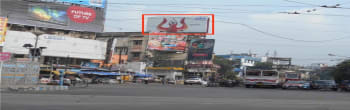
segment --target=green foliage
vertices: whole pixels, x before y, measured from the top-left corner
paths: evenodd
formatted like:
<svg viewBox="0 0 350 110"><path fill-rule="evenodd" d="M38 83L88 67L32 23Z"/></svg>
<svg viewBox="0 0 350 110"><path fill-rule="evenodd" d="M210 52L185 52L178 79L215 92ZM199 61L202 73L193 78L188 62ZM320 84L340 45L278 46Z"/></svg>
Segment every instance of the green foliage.
<svg viewBox="0 0 350 110"><path fill-rule="evenodd" d="M218 73L223 74L225 79L234 79L235 77L235 75L233 71L233 66L234 62L230 60L220 57L215 57L213 61L214 63L215 64L216 64L220 66L220 70L219 68Z"/></svg>
<svg viewBox="0 0 350 110"><path fill-rule="evenodd" d="M337 65L336 68L333 73L334 79L337 81L346 80L350 80L350 60L346 60L348 61L345 61Z"/></svg>
<svg viewBox="0 0 350 110"><path fill-rule="evenodd" d="M256 64L252 67L249 67L249 69L257 69L268 70L272 69L273 64L269 62L259 62L255 63Z"/></svg>

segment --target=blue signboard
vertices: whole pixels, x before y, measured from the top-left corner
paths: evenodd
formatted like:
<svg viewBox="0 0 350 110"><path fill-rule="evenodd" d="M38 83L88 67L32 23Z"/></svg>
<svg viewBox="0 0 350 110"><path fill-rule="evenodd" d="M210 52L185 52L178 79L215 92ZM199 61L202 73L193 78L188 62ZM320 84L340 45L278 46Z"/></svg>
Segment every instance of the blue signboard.
<svg viewBox="0 0 350 110"><path fill-rule="evenodd" d="M57 0L60 2L65 2L69 3L78 4L90 6L96 7L105 8L106 0Z"/></svg>
<svg viewBox="0 0 350 110"><path fill-rule="evenodd" d="M101 65L98 63L86 62L82 62L81 67L90 68L97 68Z"/></svg>

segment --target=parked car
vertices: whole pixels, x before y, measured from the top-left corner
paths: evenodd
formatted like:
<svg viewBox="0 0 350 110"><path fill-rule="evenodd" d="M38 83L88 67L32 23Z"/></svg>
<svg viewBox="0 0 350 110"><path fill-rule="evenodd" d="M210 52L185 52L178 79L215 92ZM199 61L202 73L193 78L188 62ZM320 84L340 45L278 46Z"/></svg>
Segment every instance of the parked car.
<svg viewBox="0 0 350 110"><path fill-rule="evenodd" d="M174 80L170 80L166 82L169 84L176 84L176 81Z"/></svg>
<svg viewBox="0 0 350 110"><path fill-rule="evenodd" d="M200 78L194 77L196 78L189 78L184 81L185 86L186 85L190 84L190 85L194 84L198 84L202 85L202 84L207 82L205 81L204 81Z"/></svg>
<svg viewBox="0 0 350 110"><path fill-rule="evenodd" d="M41 84L46 84L50 83L50 79L48 78L41 78L40 81Z"/></svg>
<svg viewBox="0 0 350 110"><path fill-rule="evenodd" d="M282 89L293 89L291 88L298 89L310 89L311 88L311 84L309 82L303 81L295 81L289 80L291 81L288 81L282 85Z"/></svg>
<svg viewBox="0 0 350 110"><path fill-rule="evenodd" d="M108 78L98 78L92 81L94 82L91 83L100 84L114 84L118 82L114 79Z"/></svg>
<svg viewBox="0 0 350 110"><path fill-rule="evenodd" d="M340 82L338 87L340 87L338 88L342 91L350 91L350 80L344 80Z"/></svg>
<svg viewBox="0 0 350 110"><path fill-rule="evenodd" d="M312 89L320 89L331 90L335 91L337 90L337 86L334 80L315 80L317 81L312 81L311 85Z"/></svg>
<svg viewBox="0 0 350 110"><path fill-rule="evenodd" d="M63 85L66 86L71 86L72 84L70 79L64 78L63 81ZM60 80L52 80L48 83L46 84L48 85L60 85Z"/></svg>

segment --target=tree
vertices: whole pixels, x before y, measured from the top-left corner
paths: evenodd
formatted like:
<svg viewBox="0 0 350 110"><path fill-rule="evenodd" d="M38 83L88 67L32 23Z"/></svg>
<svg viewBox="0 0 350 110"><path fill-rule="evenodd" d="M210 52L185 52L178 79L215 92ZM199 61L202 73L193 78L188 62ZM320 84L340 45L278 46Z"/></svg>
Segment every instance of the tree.
<svg viewBox="0 0 350 110"><path fill-rule="evenodd" d="M230 60L220 57L215 57L214 60L214 64L216 64L220 66L220 70L219 68L218 73L222 74L223 76L224 74L224 78L229 79L234 79L235 77L235 75L233 71L233 66L234 62Z"/></svg>
<svg viewBox="0 0 350 110"><path fill-rule="evenodd" d="M350 60L347 60L337 65L336 68L333 73L333 76L336 81L346 80L350 80Z"/></svg>
<svg viewBox="0 0 350 110"><path fill-rule="evenodd" d="M250 69L257 69L268 70L272 69L273 64L269 62L257 62L257 64L256 62L254 66L249 68Z"/></svg>

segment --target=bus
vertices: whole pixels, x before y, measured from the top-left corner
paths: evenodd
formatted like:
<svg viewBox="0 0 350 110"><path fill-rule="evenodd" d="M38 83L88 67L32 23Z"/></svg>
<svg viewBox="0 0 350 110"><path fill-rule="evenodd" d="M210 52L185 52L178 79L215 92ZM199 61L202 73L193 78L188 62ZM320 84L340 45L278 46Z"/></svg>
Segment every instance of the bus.
<svg viewBox="0 0 350 110"><path fill-rule="evenodd" d="M300 81L301 79L301 78L300 74L297 73L293 71L286 71L284 77L285 75L285 82L290 81Z"/></svg>
<svg viewBox="0 0 350 110"><path fill-rule="evenodd" d="M247 70L245 75L244 76L244 83L246 87L246 88L255 87L264 87L269 86L275 88L280 86L281 84L280 76L278 71L270 70Z"/></svg>

